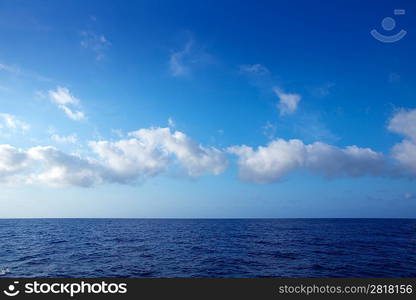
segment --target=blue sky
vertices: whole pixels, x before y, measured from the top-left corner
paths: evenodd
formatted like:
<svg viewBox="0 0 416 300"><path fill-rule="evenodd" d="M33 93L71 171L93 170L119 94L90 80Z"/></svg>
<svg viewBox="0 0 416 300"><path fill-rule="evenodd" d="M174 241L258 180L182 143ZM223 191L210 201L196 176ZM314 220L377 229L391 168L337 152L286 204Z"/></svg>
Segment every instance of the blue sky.
<svg viewBox="0 0 416 300"><path fill-rule="evenodd" d="M415 55L416 5L408 1L339 1L323 5L313 1L266 1L247 3L236 1L125 1L121 4L115 1L0 1L0 189L0 217L394 217L416 217L416 96ZM373 28L386 35L394 35L402 29L408 31L404 38L394 43L381 43L369 34ZM396 27L389 31L382 28L381 22L386 16L396 20ZM394 9L406 9L405 15L394 15Z"/></svg>

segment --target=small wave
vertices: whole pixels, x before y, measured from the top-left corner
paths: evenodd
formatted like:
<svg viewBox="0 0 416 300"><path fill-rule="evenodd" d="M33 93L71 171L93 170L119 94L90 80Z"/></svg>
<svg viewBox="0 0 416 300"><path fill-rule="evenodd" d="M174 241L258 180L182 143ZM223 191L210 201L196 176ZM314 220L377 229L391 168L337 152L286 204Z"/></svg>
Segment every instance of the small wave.
<svg viewBox="0 0 416 300"><path fill-rule="evenodd" d="M4 268L0 268L0 276L6 275L6 274L10 273L10 269L8 268L2 269Z"/></svg>

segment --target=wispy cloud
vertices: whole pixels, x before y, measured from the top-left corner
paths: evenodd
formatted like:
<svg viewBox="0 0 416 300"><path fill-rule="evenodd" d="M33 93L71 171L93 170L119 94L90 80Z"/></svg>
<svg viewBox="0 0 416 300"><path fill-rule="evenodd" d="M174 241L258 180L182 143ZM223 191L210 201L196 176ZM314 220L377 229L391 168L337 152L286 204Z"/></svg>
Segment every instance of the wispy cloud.
<svg viewBox="0 0 416 300"><path fill-rule="evenodd" d="M18 75L21 74L21 70L17 67L16 66L12 66L0 63L0 70L4 71Z"/></svg>
<svg viewBox="0 0 416 300"><path fill-rule="evenodd" d="M244 65L241 65L239 68L240 72L243 73L251 75L256 75L261 76L270 74L269 70L264 66L260 64L248 64Z"/></svg>
<svg viewBox="0 0 416 300"><path fill-rule="evenodd" d="M30 125L20 120L15 116L11 114L5 113L0 113L0 135L6 136L10 136L12 134L17 132L22 133L26 132L30 129Z"/></svg>
<svg viewBox="0 0 416 300"><path fill-rule="evenodd" d="M169 60L169 68L172 76L177 77L186 77L191 75L195 67L201 66L212 63L214 61L213 57L209 54L200 46L196 45L195 41L191 39L185 45L182 50L175 51L171 53Z"/></svg>
<svg viewBox="0 0 416 300"><path fill-rule="evenodd" d="M189 55L192 44L191 40L186 44L184 49L176 52L173 52L170 57L169 63L170 69L172 75L177 77L180 76L188 75L190 72L190 68L185 62L185 58Z"/></svg>
<svg viewBox="0 0 416 300"><path fill-rule="evenodd" d="M122 130L120 129L111 129L111 133L116 136L120 138L124 136L124 134Z"/></svg>
<svg viewBox="0 0 416 300"><path fill-rule="evenodd" d="M302 139L310 141L317 141L334 142L339 140L339 137L330 130L322 120L320 113L316 112L304 112L299 114L295 120L290 120L289 122L291 127L296 135L300 136Z"/></svg>
<svg viewBox="0 0 416 300"><path fill-rule="evenodd" d="M83 48L91 50L95 55L96 60L99 61L105 58L106 54L106 52L111 45L111 42L102 34L98 34L92 31L83 31L82 30L81 35L82 38L80 43Z"/></svg>
<svg viewBox="0 0 416 300"><path fill-rule="evenodd" d="M33 79L38 81L49 82L53 81L53 80L49 78L32 71L24 70L21 68L17 66L8 64L0 63L0 71L3 71L17 77L25 77L29 79Z"/></svg>
<svg viewBox="0 0 416 300"><path fill-rule="evenodd" d="M80 100L72 95L68 89L64 87L58 87L54 90L49 90L48 92L50 100L60 108L70 118L74 120L81 120L86 118L85 113L79 110L76 110L70 107L80 107Z"/></svg>
<svg viewBox="0 0 416 300"><path fill-rule="evenodd" d="M174 121L170 116L168 119L168 126L171 128L175 127L175 125L176 125Z"/></svg>
<svg viewBox="0 0 416 300"><path fill-rule="evenodd" d="M279 99L277 106L280 112L281 117L282 116L289 115L295 113L298 107L298 105L302 97L298 94L292 93L294 94L286 93L279 87L274 87L273 90L278 97Z"/></svg>
<svg viewBox="0 0 416 300"><path fill-rule="evenodd" d="M276 124L270 123L272 122L267 122L262 128L262 132L264 136L265 136L269 139L274 139L276 135L277 129L277 128Z"/></svg>

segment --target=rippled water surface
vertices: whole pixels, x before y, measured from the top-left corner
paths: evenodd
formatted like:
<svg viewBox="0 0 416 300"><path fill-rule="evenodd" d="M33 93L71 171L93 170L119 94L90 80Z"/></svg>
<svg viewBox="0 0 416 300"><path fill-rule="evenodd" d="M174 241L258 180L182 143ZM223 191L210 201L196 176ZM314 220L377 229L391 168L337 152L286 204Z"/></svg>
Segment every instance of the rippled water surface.
<svg viewBox="0 0 416 300"><path fill-rule="evenodd" d="M0 221L0 277L416 277L416 220L370 219L254 219L210 220L118 219L12 219Z"/></svg>

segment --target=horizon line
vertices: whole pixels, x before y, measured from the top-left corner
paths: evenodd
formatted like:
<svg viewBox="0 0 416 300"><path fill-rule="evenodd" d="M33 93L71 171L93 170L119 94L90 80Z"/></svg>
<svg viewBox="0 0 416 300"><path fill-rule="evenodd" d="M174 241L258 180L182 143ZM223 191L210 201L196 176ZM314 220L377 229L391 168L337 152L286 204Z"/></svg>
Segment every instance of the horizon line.
<svg viewBox="0 0 416 300"><path fill-rule="evenodd" d="M0 220L43 220L48 219L52 220L61 219L75 219L98 220L102 219L123 220L302 220L325 219L329 220L333 219L366 220L378 220L382 219L389 220L387 219L394 220L398 219L403 220L416 220L416 217L350 217L204 217L200 218L196 217L13 217L7 218L0 217Z"/></svg>

